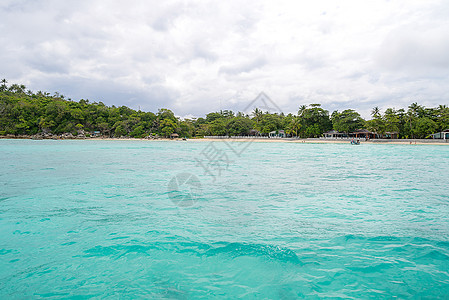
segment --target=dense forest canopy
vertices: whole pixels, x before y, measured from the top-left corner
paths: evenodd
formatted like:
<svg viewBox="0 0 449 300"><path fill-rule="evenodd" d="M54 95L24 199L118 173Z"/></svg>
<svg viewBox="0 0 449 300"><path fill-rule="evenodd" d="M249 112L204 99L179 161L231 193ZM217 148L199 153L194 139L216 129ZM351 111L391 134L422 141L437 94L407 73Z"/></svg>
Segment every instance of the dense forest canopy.
<svg viewBox="0 0 449 300"><path fill-rule="evenodd" d="M333 129L337 131L349 133L362 127L382 135L386 132L398 132L400 138L427 138L430 134L444 130L449 128L449 107L443 104L435 108L427 108L414 102L406 109L387 108L383 113L376 107L372 109L372 120L364 120L357 111L350 109L330 113L318 104L300 105L297 114L269 113L256 108L249 114L227 110L207 114L204 118L180 119L169 109L161 108L157 113L137 111L125 106L107 106L101 102L90 102L86 100L72 101L57 93L52 95L45 92L32 92L23 85L13 84L8 86L7 80L3 79L0 86L0 135L33 135L41 133L81 135L89 136L93 132L100 132L100 136L119 137L126 136L140 138L151 136L160 136L167 137L174 133L184 137L195 137L225 135L247 135L251 132L266 136L269 132L283 130L289 135L305 138L310 137L320 137L323 133Z"/></svg>

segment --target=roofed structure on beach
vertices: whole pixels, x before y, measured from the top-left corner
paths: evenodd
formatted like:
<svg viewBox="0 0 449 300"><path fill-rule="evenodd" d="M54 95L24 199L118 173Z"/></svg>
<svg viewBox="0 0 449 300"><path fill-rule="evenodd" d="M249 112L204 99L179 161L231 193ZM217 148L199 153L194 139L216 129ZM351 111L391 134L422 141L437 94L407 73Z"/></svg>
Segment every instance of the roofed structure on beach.
<svg viewBox="0 0 449 300"><path fill-rule="evenodd" d="M398 139L399 135L399 133L397 132L385 132L384 137L384 138L391 139Z"/></svg>
<svg viewBox="0 0 449 300"><path fill-rule="evenodd" d="M93 137L97 137L101 135L101 132L99 131L94 131L89 134Z"/></svg>
<svg viewBox="0 0 449 300"><path fill-rule="evenodd" d="M336 138L347 137L347 134L345 133L339 132L335 130L331 130L322 134L326 138Z"/></svg>
<svg viewBox="0 0 449 300"><path fill-rule="evenodd" d="M269 133L269 137L285 138L286 136L285 131L283 130L280 130L276 131L272 131Z"/></svg>
<svg viewBox="0 0 449 300"><path fill-rule="evenodd" d="M435 139L440 139L449 140L449 129L445 129L447 130L444 130L440 132L433 134L432 133L432 138Z"/></svg>
<svg viewBox="0 0 449 300"><path fill-rule="evenodd" d="M171 139L175 138L179 138L179 134L175 133L172 133L170 136L170 138L173 138Z"/></svg>
<svg viewBox="0 0 449 300"><path fill-rule="evenodd" d="M252 136L259 136L260 134L260 132L258 130L252 129L249 131L249 135Z"/></svg>
<svg viewBox="0 0 449 300"><path fill-rule="evenodd" d="M359 129L349 134L350 137L361 138L365 138L369 139L378 137L378 134L374 132L372 132L366 129Z"/></svg>

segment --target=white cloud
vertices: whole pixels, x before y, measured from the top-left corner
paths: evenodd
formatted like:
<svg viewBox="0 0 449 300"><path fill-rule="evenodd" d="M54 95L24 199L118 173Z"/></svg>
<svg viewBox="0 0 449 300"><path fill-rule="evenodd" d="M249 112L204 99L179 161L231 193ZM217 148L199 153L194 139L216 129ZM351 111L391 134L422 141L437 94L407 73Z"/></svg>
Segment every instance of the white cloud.
<svg viewBox="0 0 449 300"><path fill-rule="evenodd" d="M88 98L94 101L101 100L110 105L128 105L154 111L162 107L172 108L178 115L202 115L212 110L227 109L240 110L263 90L286 112L295 112L300 104L321 103L328 110L350 108L359 109L366 117L372 107L405 106L416 100L426 105L448 104L449 88L449 40L446 35L449 30L449 6L443 1L316 1L312 2L292 1L127 1L15 1L4 0L0 5L0 76L37 90L58 91L74 99Z"/></svg>

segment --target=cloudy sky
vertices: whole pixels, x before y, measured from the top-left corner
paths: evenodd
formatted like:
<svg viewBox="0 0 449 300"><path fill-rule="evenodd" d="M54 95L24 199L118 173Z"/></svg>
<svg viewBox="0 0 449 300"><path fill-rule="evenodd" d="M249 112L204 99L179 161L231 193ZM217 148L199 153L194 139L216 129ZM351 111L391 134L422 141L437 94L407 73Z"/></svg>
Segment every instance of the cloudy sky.
<svg viewBox="0 0 449 300"><path fill-rule="evenodd" d="M413 101L428 106L449 103L449 1L420 0L358 1L141 1L0 0L0 77L15 83L25 84L29 89L61 93L75 100L84 99L103 102L108 105L124 105L148 111L155 111L159 108L170 108L179 116L201 116L209 112L222 109L243 110L262 90L285 112L296 112L301 104L320 103L329 111L355 108L367 118L372 107L406 107Z"/></svg>

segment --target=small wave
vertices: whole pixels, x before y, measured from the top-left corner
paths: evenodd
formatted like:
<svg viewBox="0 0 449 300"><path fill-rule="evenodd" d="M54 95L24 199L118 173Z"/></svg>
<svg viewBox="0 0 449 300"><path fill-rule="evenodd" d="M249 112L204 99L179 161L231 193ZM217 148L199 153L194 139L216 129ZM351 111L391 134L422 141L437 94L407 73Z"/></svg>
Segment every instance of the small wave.
<svg viewBox="0 0 449 300"><path fill-rule="evenodd" d="M400 241L401 239L401 238L393 236L378 236L374 237L368 238L368 240L373 241L389 241L387 242L396 241Z"/></svg>
<svg viewBox="0 0 449 300"><path fill-rule="evenodd" d="M289 249L278 246L270 245L255 244L218 242L211 245L210 244L195 242L177 242L173 243L167 242L157 242L159 243L147 244L116 245L106 246L98 245L84 251L84 256L88 257L105 256L115 256L119 257L129 253L134 253L148 255L151 250L166 251L174 251L180 253L188 253L199 256L214 256L223 254L228 255L233 258L245 256L264 257L273 260L298 264L302 264L295 252Z"/></svg>
<svg viewBox="0 0 449 300"><path fill-rule="evenodd" d="M420 189L414 188L405 188L401 189L393 189L393 191L398 192L407 192L420 191Z"/></svg>
<svg viewBox="0 0 449 300"><path fill-rule="evenodd" d="M84 251L86 257L93 257L114 256L121 256L125 255L129 253L133 253L149 255L148 252L156 247L150 246L133 244L131 245L123 245L101 246L98 245L94 247Z"/></svg>
<svg viewBox="0 0 449 300"><path fill-rule="evenodd" d="M437 250L432 250L430 251L424 255L420 256L419 259L426 259L437 260L441 260L445 261L449 260L449 255L445 254L441 251Z"/></svg>
<svg viewBox="0 0 449 300"><path fill-rule="evenodd" d="M12 252L14 250L8 249L0 249L0 255L4 255Z"/></svg>
<svg viewBox="0 0 449 300"><path fill-rule="evenodd" d="M441 241L436 244L441 247L449 248L449 241Z"/></svg>
<svg viewBox="0 0 449 300"><path fill-rule="evenodd" d="M379 264L367 266L353 267L349 267L347 268L353 271L365 273L370 273L383 272L384 270L389 268L393 266L393 264L389 263L379 263Z"/></svg>
<svg viewBox="0 0 449 300"><path fill-rule="evenodd" d="M218 247L212 249L206 252L208 256L209 255L227 254L233 257L248 256L259 256L266 257L272 260L276 260L284 262L288 262L298 264L301 262L295 252L287 248L283 248L278 246L268 245L255 244L235 243L226 243L225 245Z"/></svg>

